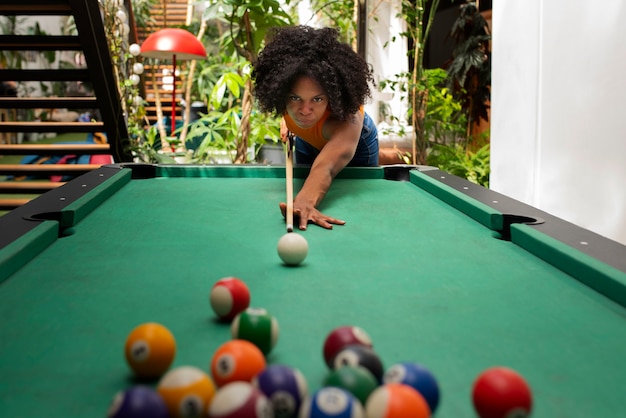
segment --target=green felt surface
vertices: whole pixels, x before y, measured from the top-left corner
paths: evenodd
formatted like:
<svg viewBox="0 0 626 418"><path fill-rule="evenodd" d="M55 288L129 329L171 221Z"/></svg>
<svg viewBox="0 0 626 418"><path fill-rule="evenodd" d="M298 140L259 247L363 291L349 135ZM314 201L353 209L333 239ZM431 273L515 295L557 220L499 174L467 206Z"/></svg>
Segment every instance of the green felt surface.
<svg viewBox="0 0 626 418"><path fill-rule="evenodd" d="M252 292L252 306L265 308L277 317L281 332L278 344L267 360L300 368L314 391L327 375L321 352L324 338L333 327L348 324L362 326L370 335L386 367L409 359L426 365L436 376L443 392L437 417L473 417L470 395L473 380L485 368L496 365L510 366L524 375L534 389L534 417L614 417L622 415L625 368L626 310L511 242L502 241L488 229L410 182L337 179L321 210L348 223L331 231L311 226L304 234L311 249L303 265L295 268L283 267L276 253L276 243L285 230L277 204L284 199L284 178L234 178L133 179L74 227L74 234L61 238L0 286L0 416L103 417L114 393L134 383L122 354L127 333L141 322L156 321L168 326L177 338L178 350L174 366L191 365L207 370L213 351L229 338L229 326L215 321L208 302L209 287L219 278L236 275L247 282Z"/></svg>

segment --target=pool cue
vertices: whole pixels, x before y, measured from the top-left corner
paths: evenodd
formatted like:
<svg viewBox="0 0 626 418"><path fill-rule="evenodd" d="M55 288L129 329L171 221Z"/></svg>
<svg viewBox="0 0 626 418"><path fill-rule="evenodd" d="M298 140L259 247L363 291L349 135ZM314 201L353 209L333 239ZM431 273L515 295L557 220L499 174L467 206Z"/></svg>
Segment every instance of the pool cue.
<svg viewBox="0 0 626 418"><path fill-rule="evenodd" d="M287 138L286 161L286 228L288 233L293 232L293 144L294 139L292 133L288 131Z"/></svg>

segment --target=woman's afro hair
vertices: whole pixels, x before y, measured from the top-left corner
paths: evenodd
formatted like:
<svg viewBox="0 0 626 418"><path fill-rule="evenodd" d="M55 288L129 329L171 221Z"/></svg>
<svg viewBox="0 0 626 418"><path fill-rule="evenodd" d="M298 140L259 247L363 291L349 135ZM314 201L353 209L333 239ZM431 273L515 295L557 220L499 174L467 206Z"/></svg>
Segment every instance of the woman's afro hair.
<svg viewBox="0 0 626 418"><path fill-rule="evenodd" d="M339 32L331 28L316 29L308 26L290 26L275 29L271 40L261 52L253 68L254 92L261 110L281 115L285 113L287 100L293 84L299 76L307 76L317 80L328 97L330 109L334 117L340 120L346 120L360 108L371 95L369 83L374 83L371 68L349 45L338 40Z"/></svg>

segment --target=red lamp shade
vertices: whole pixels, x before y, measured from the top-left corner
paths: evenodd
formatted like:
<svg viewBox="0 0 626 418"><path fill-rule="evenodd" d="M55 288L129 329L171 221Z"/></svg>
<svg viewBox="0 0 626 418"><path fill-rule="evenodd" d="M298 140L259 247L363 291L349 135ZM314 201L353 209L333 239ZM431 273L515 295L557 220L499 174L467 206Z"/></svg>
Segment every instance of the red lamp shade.
<svg viewBox="0 0 626 418"><path fill-rule="evenodd" d="M185 30L177 28L166 28L153 33L144 41L141 47L141 54L145 57L161 59L172 59L174 54L177 60L190 60L206 58L206 50L200 41L192 34Z"/></svg>

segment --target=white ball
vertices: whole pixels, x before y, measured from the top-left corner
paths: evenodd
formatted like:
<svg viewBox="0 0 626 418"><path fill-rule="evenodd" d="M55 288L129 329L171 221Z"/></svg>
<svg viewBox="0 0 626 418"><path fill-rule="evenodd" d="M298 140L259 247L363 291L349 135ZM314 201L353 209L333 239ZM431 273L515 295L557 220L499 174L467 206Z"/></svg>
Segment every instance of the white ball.
<svg viewBox="0 0 626 418"><path fill-rule="evenodd" d="M277 251L278 249L278 255L285 264L293 266L300 264L306 257L308 253L308 243L304 237L296 233L288 233L282 236L278 242Z"/></svg>
<svg viewBox="0 0 626 418"><path fill-rule="evenodd" d="M133 72L136 74L142 74L144 71L144 65L141 63L134 63L133 66Z"/></svg>
<svg viewBox="0 0 626 418"><path fill-rule="evenodd" d="M125 22L127 21L127 15L124 10L119 10L116 12L116 16L120 21Z"/></svg>
<svg viewBox="0 0 626 418"><path fill-rule="evenodd" d="M135 43L132 43L129 48L129 52L134 56L138 56L141 52L141 46Z"/></svg>

